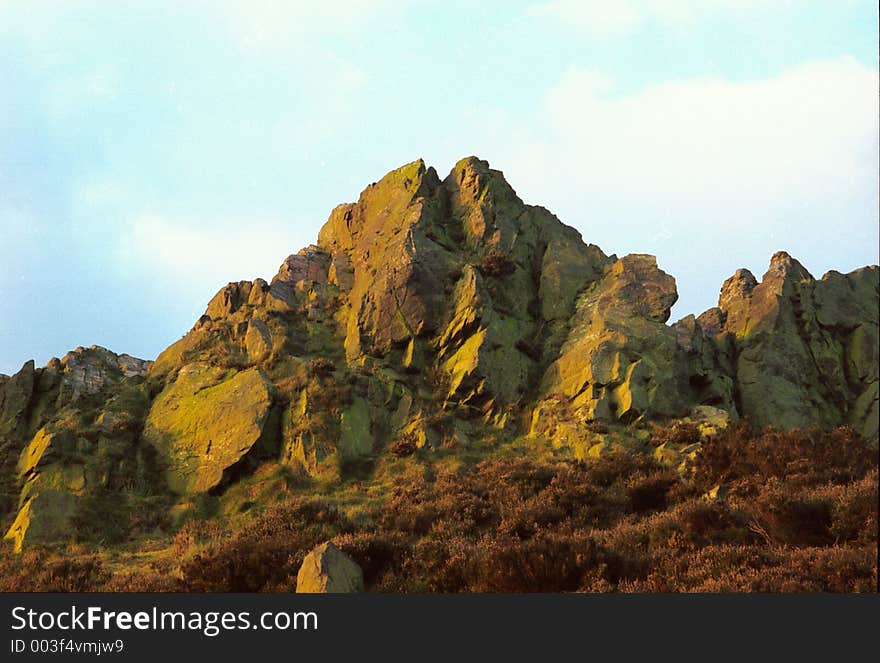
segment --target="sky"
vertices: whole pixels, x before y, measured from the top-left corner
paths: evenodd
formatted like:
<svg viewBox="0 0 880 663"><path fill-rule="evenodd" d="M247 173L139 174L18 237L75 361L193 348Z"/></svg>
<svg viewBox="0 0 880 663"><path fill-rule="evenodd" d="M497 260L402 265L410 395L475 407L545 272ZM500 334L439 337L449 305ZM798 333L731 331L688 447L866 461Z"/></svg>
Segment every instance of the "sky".
<svg viewBox="0 0 880 663"><path fill-rule="evenodd" d="M313 242L331 210L392 169L421 157L443 176L463 156L478 155L502 171L524 202L545 206L608 254L651 253L679 285L672 321L715 305L722 281L743 266L762 276L775 250L791 252L816 276L878 263L878 16L875 2L856 0L647 0L591 1L336 0L331 2L193 0L126 2L0 0L0 373L12 374L30 357L40 365L78 346L98 345L150 359L189 330L213 294L229 281L274 276L284 257Z"/></svg>

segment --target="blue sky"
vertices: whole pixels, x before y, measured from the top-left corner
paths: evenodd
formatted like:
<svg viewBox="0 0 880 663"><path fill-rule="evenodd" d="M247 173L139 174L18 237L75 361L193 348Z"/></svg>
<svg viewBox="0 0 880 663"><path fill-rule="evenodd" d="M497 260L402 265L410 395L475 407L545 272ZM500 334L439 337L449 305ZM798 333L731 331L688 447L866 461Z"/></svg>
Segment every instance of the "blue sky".
<svg viewBox="0 0 880 663"><path fill-rule="evenodd" d="M772 252L786 248L819 277L830 268L846 271L878 260L878 127L877 16L875 3L858 1L704 0L465 2L450 1L224 2L13 2L0 1L0 372L13 373L30 357L40 364L79 345L99 344L150 359L187 331L216 290L230 280L272 277L285 256L314 241L330 210L397 165L422 157L443 175L459 157L476 154L502 170L524 201L545 206L609 253L650 252L677 279L680 296L673 318L714 305L722 281L741 265L763 275Z"/></svg>

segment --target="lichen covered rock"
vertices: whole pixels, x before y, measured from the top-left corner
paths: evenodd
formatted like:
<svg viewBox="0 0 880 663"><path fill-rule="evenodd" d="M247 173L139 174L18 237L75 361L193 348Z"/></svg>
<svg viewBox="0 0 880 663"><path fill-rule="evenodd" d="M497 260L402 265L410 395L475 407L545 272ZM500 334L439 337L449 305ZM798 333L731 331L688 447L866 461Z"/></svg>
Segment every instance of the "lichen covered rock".
<svg viewBox="0 0 880 663"><path fill-rule="evenodd" d="M645 415L674 416L688 407L690 397L680 349L674 330L665 324L677 296L674 279L658 269L654 256L633 255L617 260L601 280L585 290L580 296L568 335L559 357L549 366L542 379L541 393L566 396L586 419L615 419L630 423Z"/></svg>
<svg viewBox="0 0 880 663"><path fill-rule="evenodd" d="M875 266L863 268L846 275L831 271L818 281L796 260L783 251L772 256L770 266L760 283L743 269L724 283L715 317L719 321L708 328L718 349L729 361L740 413L760 425L773 424L789 428L818 424L829 426L850 424L868 437L877 437L878 323L878 298L880 294L880 270Z"/></svg>
<svg viewBox="0 0 880 663"><path fill-rule="evenodd" d="M0 512L16 545L61 540L75 523L77 535L92 527L95 541L108 533L111 520L124 529L125 514L95 515L97 503L132 511L149 499L195 503L203 493L219 494L261 464L284 475L331 481L381 469L383 461L457 448L478 451L521 437L587 462L627 444L644 450L652 423L685 422L708 437L739 417L785 427L851 425L871 439L878 435L878 313L880 269L876 266L816 279L787 253L776 253L762 280L740 269L722 286L717 307L667 323L677 296L675 282L649 255L608 256L544 208L525 204L499 171L475 156L459 160L444 179L420 160L400 167L366 188L355 202L335 207L314 244L285 257L273 279L231 282L220 289L190 330L150 363L98 347L79 348L39 369L30 361L14 376L0 376ZM680 467L700 443L651 449L662 462Z"/></svg>
<svg viewBox="0 0 880 663"><path fill-rule="evenodd" d="M156 448L167 465L166 477L170 488L180 494L207 492L221 483L224 472L242 459L261 438L271 405L270 384L260 369L252 368L229 377L226 371L203 364L190 364L180 371L176 379L157 396L147 417L143 434L145 440Z"/></svg>
<svg viewBox="0 0 880 663"><path fill-rule="evenodd" d="M340 550L331 542L327 542L315 548L307 554L298 572L296 589L296 593L355 593L364 591L364 583L362 570L353 560Z"/></svg>
<svg viewBox="0 0 880 663"><path fill-rule="evenodd" d="M20 373L4 381L0 388L0 399L5 411L0 419L0 469L4 473L0 498L3 512L10 517L7 535L17 550L32 543L51 543L58 540L89 539L96 532L71 519L86 518L88 500L99 492L129 484L138 473L139 459L135 441L149 400L143 378L151 363L128 355L118 355L99 346L74 350L61 359L52 359L45 367L36 369L30 361ZM91 522L94 528L101 529L101 523Z"/></svg>
<svg viewBox="0 0 880 663"><path fill-rule="evenodd" d="M14 521L3 538L12 541L14 552L20 552L25 544L47 544L70 539L74 528L72 519L76 512L76 497L66 490L44 490L27 500L19 510Z"/></svg>

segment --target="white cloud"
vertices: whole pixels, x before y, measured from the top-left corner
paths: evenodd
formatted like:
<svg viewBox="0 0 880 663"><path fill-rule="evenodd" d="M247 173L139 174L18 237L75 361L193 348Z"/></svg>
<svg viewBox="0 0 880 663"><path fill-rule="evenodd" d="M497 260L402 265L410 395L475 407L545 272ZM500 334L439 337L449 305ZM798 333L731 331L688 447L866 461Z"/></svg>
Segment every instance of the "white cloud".
<svg viewBox="0 0 880 663"><path fill-rule="evenodd" d="M804 64L767 80L736 82L714 79L697 79L651 86L636 94L620 97L598 95L593 73L574 69L568 72L546 97L542 112L552 129L552 151L567 155L592 177L608 180L609 192L632 186L661 200L730 202L752 207L792 198L817 199L850 195L861 189L872 175L872 160L877 138L877 72L849 59Z"/></svg>
<svg viewBox="0 0 880 663"><path fill-rule="evenodd" d="M375 22L393 17L406 8L409 2L385 0L338 0L321 3L308 0L251 0L245 3L238 0L197 0L193 6L201 12L218 17L226 26L230 34L241 49L250 52L271 52L277 49L289 50L303 40L313 41L334 36L341 37L363 29Z"/></svg>
<svg viewBox="0 0 880 663"><path fill-rule="evenodd" d="M551 0L529 6L526 15L539 20L545 20L559 27L588 34L594 37L609 39L621 37L636 31L645 24L652 21L674 29L687 28L709 17L746 18L783 10L792 4L789 0L616 0L612 2L605 0Z"/></svg>
<svg viewBox="0 0 880 663"><path fill-rule="evenodd" d="M142 214L127 223L127 231L121 238L119 258L126 270L133 270L153 281L158 281L161 288L167 291L170 285L176 303L187 302L197 310L202 310L212 295L230 281L264 278L268 281L275 275L283 259L306 244L292 223L274 219L251 220L245 219L227 219L208 224L166 215Z"/></svg>
<svg viewBox="0 0 880 663"><path fill-rule="evenodd" d="M763 80L736 82L709 77L652 85L632 94L616 95L589 70L570 69L547 94L526 123L502 112L481 119L483 131L476 149L500 167L524 200L548 205L565 222L577 227L586 239L613 253L656 252L664 269L680 278L681 311L701 310L712 304L721 281L741 265L762 273L773 250L788 249L819 275L829 268L847 270L877 259L878 71L848 58L804 64Z"/></svg>

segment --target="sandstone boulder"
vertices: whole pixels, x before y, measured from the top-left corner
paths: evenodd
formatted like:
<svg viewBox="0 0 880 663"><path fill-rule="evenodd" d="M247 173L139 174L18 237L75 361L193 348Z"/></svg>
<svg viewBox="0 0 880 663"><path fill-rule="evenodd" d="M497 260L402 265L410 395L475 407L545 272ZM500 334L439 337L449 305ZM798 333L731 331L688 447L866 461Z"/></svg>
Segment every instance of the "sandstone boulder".
<svg viewBox="0 0 880 663"><path fill-rule="evenodd" d="M340 550L331 542L326 542L313 549L305 558L298 572L296 589L296 593L355 593L364 591L364 583L362 570L353 560Z"/></svg>
<svg viewBox="0 0 880 663"><path fill-rule="evenodd" d="M271 405L270 383L260 368L252 368L228 377L226 371L203 364L191 364L181 370L176 379L157 396L147 417L144 429L144 439L156 448L167 465L166 477L169 486L175 493L186 494L205 492L220 484L225 471L243 458L261 438Z"/></svg>

